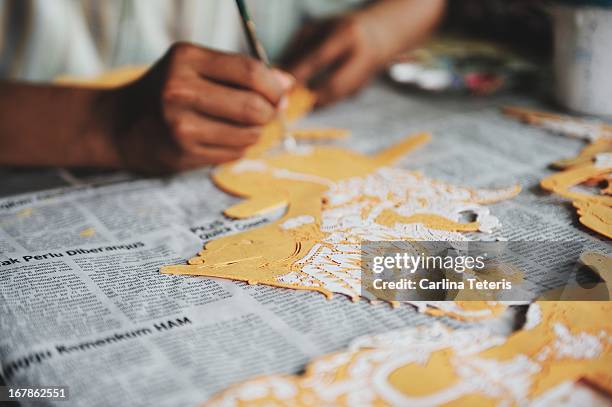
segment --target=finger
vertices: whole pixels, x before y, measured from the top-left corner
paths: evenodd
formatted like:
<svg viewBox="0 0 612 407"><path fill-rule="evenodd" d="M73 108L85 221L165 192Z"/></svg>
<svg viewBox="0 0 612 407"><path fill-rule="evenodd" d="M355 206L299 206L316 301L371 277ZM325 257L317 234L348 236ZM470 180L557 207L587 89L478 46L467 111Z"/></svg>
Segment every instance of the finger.
<svg viewBox="0 0 612 407"><path fill-rule="evenodd" d="M313 48L316 44L315 40L320 39L321 23L310 23L303 26L295 36L294 36L286 47L281 55L281 66L288 67L295 65L304 53Z"/></svg>
<svg viewBox="0 0 612 407"><path fill-rule="evenodd" d="M256 92L238 89L212 82L196 78L189 81L181 81L175 84L170 83L164 91L163 99L165 104L169 106L180 106L193 109L203 114L249 126L268 124L276 115L276 108L266 99Z"/></svg>
<svg viewBox="0 0 612 407"><path fill-rule="evenodd" d="M184 148L188 150L197 145L210 145L225 148L243 149L257 142L261 133L262 128L258 126L247 127L234 125L194 113L182 113L179 119L173 120L173 125L171 129L174 137Z"/></svg>
<svg viewBox="0 0 612 407"><path fill-rule="evenodd" d="M198 166L209 164L218 164L239 159L243 156L245 150L229 149L215 146L204 145L200 146L196 146L185 159L186 163L190 163L191 165Z"/></svg>
<svg viewBox="0 0 612 407"><path fill-rule="evenodd" d="M276 106L282 97L293 85L295 81L291 75L285 72L275 69L271 69L262 62L242 55L225 53L214 51L207 51L206 57L198 67L198 72L203 76L212 80L236 86L257 92L263 96L270 102Z"/></svg>
<svg viewBox="0 0 612 407"><path fill-rule="evenodd" d="M289 69L289 72L295 76L298 81L307 81L313 77L316 73L329 66L342 57L350 50L350 44L338 30L325 40L317 47L312 51L306 54L299 62Z"/></svg>
<svg viewBox="0 0 612 407"><path fill-rule="evenodd" d="M180 171L193 169L209 165L221 164L227 162L239 159L243 154L243 150L232 150L211 146L199 146L199 147L187 153L179 151L173 152L168 152L167 156L163 159L164 166L174 171Z"/></svg>
<svg viewBox="0 0 612 407"><path fill-rule="evenodd" d="M329 76L325 82L319 85L315 91L317 98L317 106L323 106L335 102L343 97L353 94L366 84L370 76L370 72L367 61L355 56L348 58Z"/></svg>

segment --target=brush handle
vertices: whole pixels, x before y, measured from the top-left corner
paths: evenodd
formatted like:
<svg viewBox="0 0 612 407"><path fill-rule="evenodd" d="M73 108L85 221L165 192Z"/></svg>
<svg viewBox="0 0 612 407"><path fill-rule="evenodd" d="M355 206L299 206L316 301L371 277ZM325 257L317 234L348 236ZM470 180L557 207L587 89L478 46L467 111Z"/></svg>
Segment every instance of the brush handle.
<svg viewBox="0 0 612 407"><path fill-rule="evenodd" d="M271 64L266 52L259 40L257 38L255 26L249 14L244 0L236 0L237 7L238 7L242 23L250 50L253 56L264 63L271 68ZM295 148L295 141L292 135L287 130L287 122L283 111L279 111L277 117L280 125L285 148L290 150Z"/></svg>
<svg viewBox="0 0 612 407"><path fill-rule="evenodd" d="M236 2L241 18L242 23L247 39L250 50L253 56L265 63L268 66L270 66L270 62L265 50L260 42L257 38L255 26L249 15L246 5L244 0L236 0Z"/></svg>

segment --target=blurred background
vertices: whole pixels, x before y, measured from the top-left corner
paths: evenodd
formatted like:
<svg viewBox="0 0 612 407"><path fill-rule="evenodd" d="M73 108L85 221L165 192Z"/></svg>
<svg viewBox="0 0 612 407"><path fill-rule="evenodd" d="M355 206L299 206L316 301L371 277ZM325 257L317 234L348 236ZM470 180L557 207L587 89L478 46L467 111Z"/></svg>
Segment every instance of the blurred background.
<svg viewBox="0 0 612 407"><path fill-rule="evenodd" d="M246 49L234 1L220 0L25 0L0 0L0 15L2 23L0 34L0 74L2 78L48 81L63 75L94 76L111 68L154 63L174 41L190 41L222 50L239 51ZM552 48L552 30L550 13L546 9L548 4L535 0L448 0L444 19L438 32L498 42L522 49L526 53L544 58L550 56ZM335 16L369 3L362 0L250 0L248 3L262 43L274 60L279 61L294 34L309 21Z"/></svg>

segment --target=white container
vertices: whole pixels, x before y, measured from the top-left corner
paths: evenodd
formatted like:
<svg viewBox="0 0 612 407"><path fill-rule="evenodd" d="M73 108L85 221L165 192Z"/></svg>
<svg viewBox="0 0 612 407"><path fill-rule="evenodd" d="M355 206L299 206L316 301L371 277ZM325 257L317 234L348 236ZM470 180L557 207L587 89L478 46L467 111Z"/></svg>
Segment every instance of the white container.
<svg viewBox="0 0 612 407"><path fill-rule="evenodd" d="M551 11L554 23L554 38L555 42L554 59L555 90L558 101L566 107L577 112L594 115L612 117L612 7L562 6L552 6Z"/></svg>

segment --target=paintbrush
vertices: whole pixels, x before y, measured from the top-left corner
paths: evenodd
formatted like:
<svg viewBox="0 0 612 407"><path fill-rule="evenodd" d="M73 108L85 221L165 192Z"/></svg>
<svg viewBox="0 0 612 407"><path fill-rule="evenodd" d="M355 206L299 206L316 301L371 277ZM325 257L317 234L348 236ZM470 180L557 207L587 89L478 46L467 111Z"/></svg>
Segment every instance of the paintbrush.
<svg viewBox="0 0 612 407"><path fill-rule="evenodd" d="M261 43L257 38L255 26L249 14L244 0L236 0L243 27L251 53L254 57L266 64L271 69L271 64L266 52ZM294 149L296 145L296 141L295 140L288 130L287 123L284 112L280 110L277 117L281 127L283 146L288 150Z"/></svg>

